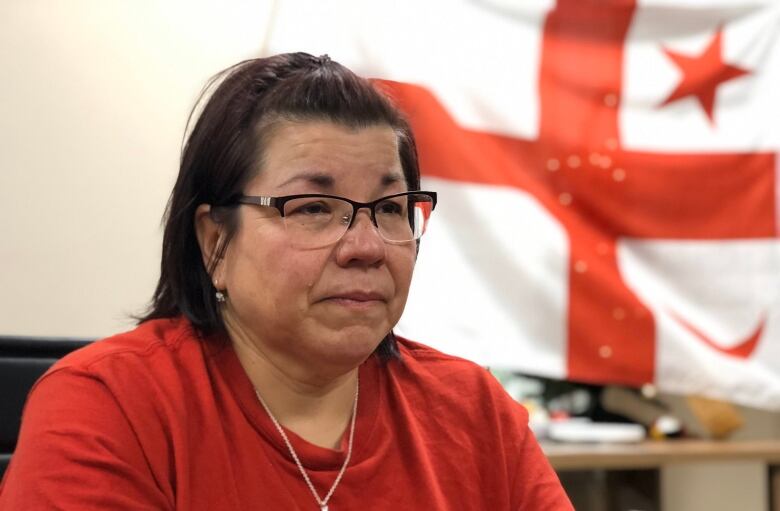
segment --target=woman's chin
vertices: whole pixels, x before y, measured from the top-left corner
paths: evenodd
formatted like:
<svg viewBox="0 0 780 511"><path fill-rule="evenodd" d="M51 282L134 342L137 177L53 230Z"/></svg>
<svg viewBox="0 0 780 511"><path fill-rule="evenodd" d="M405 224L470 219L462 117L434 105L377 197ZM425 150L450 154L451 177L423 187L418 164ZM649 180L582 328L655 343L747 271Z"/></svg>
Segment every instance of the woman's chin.
<svg viewBox="0 0 780 511"><path fill-rule="evenodd" d="M323 358L333 363L357 366L372 354L388 332L380 333L374 328L361 325L351 325L344 328L322 340L321 349L321 354Z"/></svg>

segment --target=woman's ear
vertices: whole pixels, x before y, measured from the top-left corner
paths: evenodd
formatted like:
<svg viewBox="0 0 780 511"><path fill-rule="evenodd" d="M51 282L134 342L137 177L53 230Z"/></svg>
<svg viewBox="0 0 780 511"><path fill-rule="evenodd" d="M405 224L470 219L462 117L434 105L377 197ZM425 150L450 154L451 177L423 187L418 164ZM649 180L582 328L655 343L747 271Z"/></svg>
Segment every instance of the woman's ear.
<svg viewBox="0 0 780 511"><path fill-rule="evenodd" d="M217 273L219 265L217 261L219 247L222 242L223 232L223 226L215 220L212 215L211 206L207 204L202 204L197 207L194 217L195 228L197 239L199 245L203 260L204 267L209 271L213 268L213 273Z"/></svg>

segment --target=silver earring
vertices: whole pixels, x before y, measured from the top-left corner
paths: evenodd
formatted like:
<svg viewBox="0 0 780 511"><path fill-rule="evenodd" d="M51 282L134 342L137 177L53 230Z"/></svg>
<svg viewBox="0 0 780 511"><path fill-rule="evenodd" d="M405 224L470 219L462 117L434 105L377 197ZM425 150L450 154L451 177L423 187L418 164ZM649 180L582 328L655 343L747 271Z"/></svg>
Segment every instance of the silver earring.
<svg viewBox="0 0 780 511"><path fill-rule="evenodd" d="M226 301L226 293L219 289L218 290L219 284L217 279L215 279L214 284L214 286L216 290L215 295L216 301L220 304L224 304Z"/></svg>

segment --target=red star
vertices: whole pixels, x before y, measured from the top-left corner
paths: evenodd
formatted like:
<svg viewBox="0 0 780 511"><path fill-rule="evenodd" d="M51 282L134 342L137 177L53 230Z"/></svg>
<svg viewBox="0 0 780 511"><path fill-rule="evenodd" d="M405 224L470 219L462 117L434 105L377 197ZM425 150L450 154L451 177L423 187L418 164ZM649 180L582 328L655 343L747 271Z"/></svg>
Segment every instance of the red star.
<svg viewBox="0 0 780 511"><path fill-rule="evenodd" d="M682 73L682 77L676 88L659 106L664 106L681 99L691 96L695 97L704 110L710 122L714 125L714 106L717 87L723 83L750 73L751 72L741 68L724 62L722 58L722 28L719 28L711 42L701 55L693 57L681 54L665 48L663 50L666 54L678 67Z"/></svg>

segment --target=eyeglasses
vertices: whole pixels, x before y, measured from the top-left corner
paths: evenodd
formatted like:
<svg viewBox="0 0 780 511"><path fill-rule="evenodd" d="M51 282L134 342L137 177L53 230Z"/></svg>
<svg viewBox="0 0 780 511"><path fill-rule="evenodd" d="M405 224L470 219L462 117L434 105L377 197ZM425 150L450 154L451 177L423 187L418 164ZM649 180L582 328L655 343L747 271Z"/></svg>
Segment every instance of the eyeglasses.
<svg viewBox="0 0 780 511"><path fill-rule="evenodd" d="M236 200L238 204L254 205L277 208L281 216L288 234L294 246L301 248L321 248L338 242L353 224L359 210L365 208L369 210L371 220L381 236L387 243L400 244L417 240L424 234L429 219L437 201L436 192L418 191L411 191L386 196L370 202L364 203L337 196L321 194L302 194L277 197L261 196L241 196Z"/></svg>

